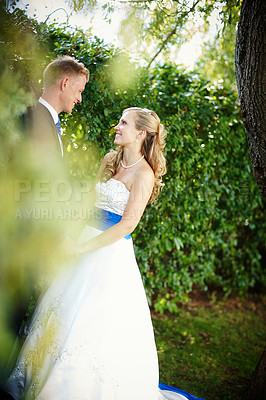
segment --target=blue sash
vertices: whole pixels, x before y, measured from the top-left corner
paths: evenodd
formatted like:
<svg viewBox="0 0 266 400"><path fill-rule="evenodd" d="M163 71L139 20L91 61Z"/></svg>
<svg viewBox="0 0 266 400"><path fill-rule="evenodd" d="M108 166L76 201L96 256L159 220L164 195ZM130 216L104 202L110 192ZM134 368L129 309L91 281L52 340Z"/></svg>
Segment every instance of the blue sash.
<svg viewBox="0 0 266 400"><path fill-rule="evenodd" d="M206 399L198 398L196 397L187 392L177 388L161 383L159 383L159 389L168 391L180 394L187 398L189 400L204 400Z"/></svg>
<svg viewBox="0 0 266 400"><path fill-rule="evenodd" d="M108 229L116 224L121 221L122 216L118 214L109 211L96 207L95 208L95 216L94 220L90 224L103 231L104 231ZM124 237L126 239L130 239L133 237L129 234Z"/></svg>

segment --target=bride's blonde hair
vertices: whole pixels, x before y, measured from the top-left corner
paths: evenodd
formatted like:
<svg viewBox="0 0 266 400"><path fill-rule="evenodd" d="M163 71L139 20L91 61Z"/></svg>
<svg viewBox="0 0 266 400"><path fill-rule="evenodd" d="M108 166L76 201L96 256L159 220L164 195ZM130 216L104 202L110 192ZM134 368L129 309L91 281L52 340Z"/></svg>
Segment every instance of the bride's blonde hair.
<svg viewBox="0 0 266 400"><path fill-rule="evenodd" d="M166 132L163 125L162 125L158 116L154 111L144 108L132 107L124 110L123 113L128 112L135 112L135 126L137 130L146 130L146 135L141 147L141 153L144 157L154 172L155 180L153 190L149 202L153 202L158 197L160 190L164 185L162 181L162 177L166 172L166 161L163 152L165 145ZM123 157L123 147L121 147L117 150L112 150L111 155L103 172L103 177L106 181L116 174L121 161Z"/></svg>

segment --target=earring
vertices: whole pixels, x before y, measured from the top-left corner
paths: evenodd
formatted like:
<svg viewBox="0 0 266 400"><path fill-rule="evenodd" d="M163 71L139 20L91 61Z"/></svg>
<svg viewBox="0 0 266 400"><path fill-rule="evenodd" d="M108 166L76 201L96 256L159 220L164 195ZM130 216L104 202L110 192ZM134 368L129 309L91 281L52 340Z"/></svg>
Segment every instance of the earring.
<svg viewBox="0 0 266 400"><path fill-rule="evenodd" d="M138 141L140 140L136 139L136 143L140 142Z"/></svg>

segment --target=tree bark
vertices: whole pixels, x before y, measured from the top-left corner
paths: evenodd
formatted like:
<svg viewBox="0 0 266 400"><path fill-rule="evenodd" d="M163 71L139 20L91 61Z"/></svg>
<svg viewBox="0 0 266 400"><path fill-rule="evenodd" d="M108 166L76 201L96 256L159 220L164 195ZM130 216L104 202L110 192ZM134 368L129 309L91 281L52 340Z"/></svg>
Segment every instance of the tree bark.
<svg viewBox="0 0 266 400"><path fill-rule="evenodd" d="M247 136L250 154L254 175L264 200L266 202L266 0L243 0L240 16L236 41L235 58L235 70L242 116ZM261 358L257 365L252 377L251 382L245 396L245 400L262 400L266 399L266 347Z"/></svg>
<svg viewBox="0 0 266 400"><path fill-rule="evenodd" d="M260 359L252 376L251 382L249 387L244 398L246 400L265 400L266 398L266 346Z"/></svg>
<svg viewBox="0 0 266 400"><path fill-rule="evenodd" d="M264 200L266 200L266 0L243 0L239 22L236 41L235 60L235 70L242 116L247 136L254 175Z"/></svg>

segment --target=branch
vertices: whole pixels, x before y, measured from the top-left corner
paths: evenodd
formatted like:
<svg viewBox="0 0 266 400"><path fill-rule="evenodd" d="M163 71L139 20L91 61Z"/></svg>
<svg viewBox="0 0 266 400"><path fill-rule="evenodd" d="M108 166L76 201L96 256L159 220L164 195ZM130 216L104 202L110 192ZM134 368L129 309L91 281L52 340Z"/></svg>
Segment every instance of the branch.
<svg viewBox="0 0 266 400"><path fill-rule="evenodd" d="M147 68L148 70L150 66L153 62L158 56L162 51L170 40L172 36L176 34L177 29L179 25L180 19L182 17L178 18L174 27L172 30L168 35L161 45L159 49L148 64ZM189 13L193 12L200 1L201 0L197 0L189 10L184 13L182 18L183 18L189 15Z"/></svg>
<svg viewBox="0 0 266 400"><path fill-rule="evenodd" d="M62 10L66 13L67 17L67 23L69 20L69 15L65 9L61 7L59 8L58 8L49 14L45 20L44 23L46 23L48 19L49 19L51 15L60 10Z"/></svg>
<svg viewBox="0 0 266 400"><path fill-rule="evenodd" d="M149 68L152 63L157 57L161 52L169 41L170 41L171 37L175 34L178 26L179 25L179 21L178 21L175 26L174 28L168 35L161 45L159 49L156 53L152 58L147 67L148 70Z"/></svg>

